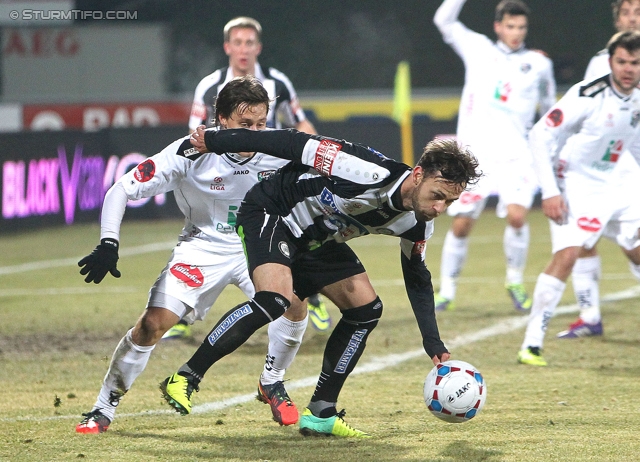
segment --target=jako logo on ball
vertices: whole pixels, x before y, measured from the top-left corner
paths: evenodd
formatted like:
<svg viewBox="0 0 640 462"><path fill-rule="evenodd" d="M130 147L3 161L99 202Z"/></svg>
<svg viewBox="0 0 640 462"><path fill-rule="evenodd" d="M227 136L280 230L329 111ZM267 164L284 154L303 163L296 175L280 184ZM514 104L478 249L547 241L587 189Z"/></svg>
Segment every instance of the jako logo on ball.
<svg viewBox="0 0 640 462"><path fill-rule="evenodd" d="M427 375L424 386L424 399L429 410L437 417L448 422L455 423L465 422L475 417L482 408L486 400L487 387L481 374L475 367L468 363L462 361L450 360L435 366Z"/></svg>

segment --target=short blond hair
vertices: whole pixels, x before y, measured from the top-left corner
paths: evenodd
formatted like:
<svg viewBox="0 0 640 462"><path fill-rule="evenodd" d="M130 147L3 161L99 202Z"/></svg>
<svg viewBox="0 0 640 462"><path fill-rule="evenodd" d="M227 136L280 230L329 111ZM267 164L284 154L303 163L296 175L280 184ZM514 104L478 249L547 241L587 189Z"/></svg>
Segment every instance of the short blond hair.
<svg viewBox="0 0 640 462"><path fill-rule="evenodd" d="M253 18L247 17L236 17L228 22L225 26L223 30L224 42L229 42L230 38L230 33L231 29L236 28L250 28L256 31L258 41L261 41L262 28L259 22Z"/></svg>

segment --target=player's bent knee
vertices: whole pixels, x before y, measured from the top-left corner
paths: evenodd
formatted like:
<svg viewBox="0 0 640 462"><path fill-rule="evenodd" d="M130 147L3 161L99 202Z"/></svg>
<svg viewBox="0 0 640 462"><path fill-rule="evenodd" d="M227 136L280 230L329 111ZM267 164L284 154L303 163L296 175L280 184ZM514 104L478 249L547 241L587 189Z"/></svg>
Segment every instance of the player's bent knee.
<svg viewBox="0 0 640 462"><path fill-rule="evenodd" d="M344 310L342 313L342 317L344 321L352 324L362 325L363 327L367 327L371 330L376 326L382 314L383 308L383 304L380 298L376 297L373 301L360 307Z"/></svg>
<svg viewBox="0 0 640 462"><path fill-rule="evenodd" d="M287 298L280 294L275 292L265 291L259 291L254 296L253 300L258 307L263 310L266 316L272 321L283 315L285 311L289 308L291 304Z"/></svg>

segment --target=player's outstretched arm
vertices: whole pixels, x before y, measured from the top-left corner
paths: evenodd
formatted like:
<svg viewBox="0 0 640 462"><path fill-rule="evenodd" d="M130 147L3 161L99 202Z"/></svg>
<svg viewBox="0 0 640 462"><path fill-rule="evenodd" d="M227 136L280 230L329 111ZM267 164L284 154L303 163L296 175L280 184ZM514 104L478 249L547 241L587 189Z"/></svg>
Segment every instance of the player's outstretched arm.
<svg viewBox="0 0 640 462"><path fill-rule="evenodd" d="M434 294L430 272L426 267L421 255L415 254L408 257L401 251L401 263L406 291L423 339L423 346L426 352L435 364L445 361L449 358L449 353L440 338L435 313Z"/></svg>
<svg viewBox="0 0 640 462"><path fill-rule="evenodd" d="M434 15L433 21L445 39L446 42L454 32L455 25L458 21L461 10L466 0L444 0Z"/></svg>
<svg viewBox="0 0 640 462"><path fill-rule="evenodd" d="M119 233L121 224L125 211L128 197L123 187L121 182L116 182L107 192L103 203L101 219L101 240L99 245L88 255L80 260L77 265L81 267L80 272L81 275L86 275L85 282L98 284L103 280L107 273L111 273L113 277L119 278L121 274L117 267L119 244Z"/></svg>
<svg viewBox="0 0 640 462"><path fill-rule="evenodd" d="M201 125L191 136L191 143L200 152L211 152L219 154L227 152L262 152L283 159L301 163L306 144L309 139L320 137L300 132L294 129L257 131L245 129L229 129L217 131L213 130L204 130Z"/></svg>

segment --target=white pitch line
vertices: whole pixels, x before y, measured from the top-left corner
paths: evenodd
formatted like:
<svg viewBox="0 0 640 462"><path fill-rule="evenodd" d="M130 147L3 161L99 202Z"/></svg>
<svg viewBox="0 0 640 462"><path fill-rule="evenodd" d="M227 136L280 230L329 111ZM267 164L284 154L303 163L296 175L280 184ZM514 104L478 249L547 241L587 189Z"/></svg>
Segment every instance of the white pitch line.
<svg viewBox="0 0 640 462"><path fill-rule="evenodd" d="M457 337L445 342L449 349L453 349L499 335L506 334L525 326L529 316L513 316L486 328ZM426 355L423 349L417 349L403 353L381 356L372 358L371 360L356 367L350 375L356 375L379 371L387 368L396 366L403 362ZM245 403L255 400L255 393L239 395L224 400L194 405L192 409L192 414L198 414L210 412ZM601 300L603 303L628 299L640 296L640 285L628 289L603 296ZM35 421L70 419L78 419L77 415L63 415L65 416L0 418L0 422ZM311 376L298 380L287 381L287 389L292 390L314 386L317 381L317 376ZM148 415L175 414L175 411L168 409L152 410L134 413L126 413L118 414L118 417L138 417ZM557 308L552 316L579 311L578 305L574 304Z"/></svg>
<svg viewBox="0 0 640 462"><path fill-rule="evenodd" d="M82 294L107 293L131 293L138 292L139 288L130 286L120 287L89 287L75 287L53 288L27 289L0 289L0 297L31 296L42 296L61 295Z"/></svg>
<svg viewBox="0 0 640 462"><path fill-rule="evenodd" d="M504 283L504 277L493 277L471 276L466 277L462 276L456 281L460 284L483 284ZM602 274L600 280L625 280L636 281L637 279L629 272L624 273L606 273ZM373 280L371 282L374 287L404 286L404 279L395 278L397 279ZM536 282L538 275L534 276L524 276L524 282ZM432 282L434 286L439 286L439 278L433 278Z"/></svg>
<svg viewBox="0 0 640 462"><path fill-rule="evenodd" d="M52 268L70 266L77 266L77 262L85 256L74 257L62 259L44 260L15 265L0 267L0 275L10 274ZM148 244L127 248L120 250L120 256L128 256L172 249L176 245L177 241L163 242Z"/></svg>
<svg viewBox="0 0 640 462"><path fill-rule="evenodd" d="M82 256L59 259L35 261L21 264L0 267L0 275L11 274L51 268L70 266L76 266L78 261L85 255ZM120 249L120 256L128 256L172 249L177 244L177 241L160 242ZM397 241L389 239L364 239L356 241L351 244L356 249L360 247L398 246ZM472 236L472 242L476 244L501 242L502 238L494 236L480 236ZM441 246L443 242L443 238L437 237L428 241L429 247L434 247ZM532 240L531 243L548 243L549 239L542 239Z"/></svg>

